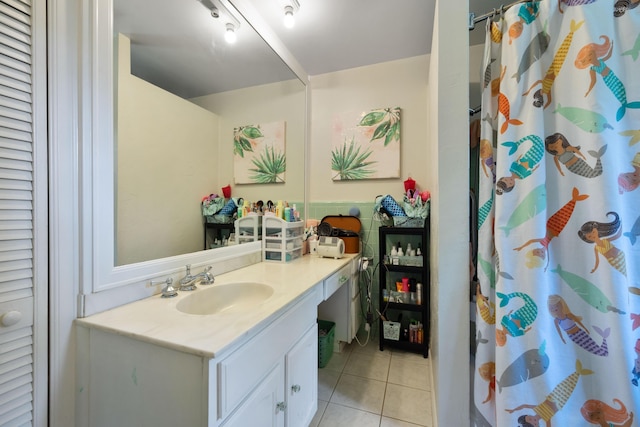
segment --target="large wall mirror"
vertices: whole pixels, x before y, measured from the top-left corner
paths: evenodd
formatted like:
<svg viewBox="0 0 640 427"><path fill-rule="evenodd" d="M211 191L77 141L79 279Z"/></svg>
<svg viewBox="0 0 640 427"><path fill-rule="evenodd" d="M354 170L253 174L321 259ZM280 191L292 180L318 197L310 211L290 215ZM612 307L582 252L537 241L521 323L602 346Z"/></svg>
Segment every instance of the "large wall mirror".
<svg viewBox="0 0 640 427"><path fill-rule="evenodd" d="M307 184L304 175L307 113L307 76L252 8L249 0L190 0L103 0L85 3L82 43L83 58L80 91L83 150L79 152L83 175L82 210L91 213L82 217L82 256L85 261L80 291L83 296L79 313L84 315L149 295L148 280L182 273L185 264L202 265L230 260L244 254L260 254L260 242L204 250L201 198L230 184L233 196L250 200L280 199L303 203ZM287 167L284 183L236 185L234 181L233 127L278 122L285 122ZM237 22L237 41L232 47L223 41L227 9ZM217 4L224 8L217 20L211 15L211 7Z"/></svg>
<svg viewBox="0 0 640 427"><path fill-rule="evenodd" d="M125 265L200 251L211 247L204 237L200 199L212 193L222 194L221 187L231 185L233 197L252 201L285 200L302 205L304 196L305 86L232 4L222 0L113 0L114 88L116 115L114 134L116 143L115 170L115 265ZM233 130L241 126L256 125L266 128L274 124L283 125L286 166L284 182L270 184L236 183L243 175L240 165L234 162ZM224 40L230 25L238 38L233 45Z"/></svg>

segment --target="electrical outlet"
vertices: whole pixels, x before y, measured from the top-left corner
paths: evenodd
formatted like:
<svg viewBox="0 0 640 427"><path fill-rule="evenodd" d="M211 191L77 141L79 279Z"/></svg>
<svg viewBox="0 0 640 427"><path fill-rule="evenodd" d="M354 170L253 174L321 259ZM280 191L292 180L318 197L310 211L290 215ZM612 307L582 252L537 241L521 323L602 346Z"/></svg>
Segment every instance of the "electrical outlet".
<svg viewBox="0 0 640 427"><path fill-rule="evenodd" d="M364 327L365 331L369 332L370 330L370 325L369 323L365 323Z"/></svg>
<svg viewBox="0 0 640 427"><path fill-rule="evenodd" d="M373 316L371 312L368 312L366 318L366 322L369 326L370 325L373 323Z"/></svg>
<svg viewBox="0 0 640 427"><path fill-rule="evenodd" d="M364 271L368 268L370 260L366 257L362 257L360 260L360 271Z"/></svg>

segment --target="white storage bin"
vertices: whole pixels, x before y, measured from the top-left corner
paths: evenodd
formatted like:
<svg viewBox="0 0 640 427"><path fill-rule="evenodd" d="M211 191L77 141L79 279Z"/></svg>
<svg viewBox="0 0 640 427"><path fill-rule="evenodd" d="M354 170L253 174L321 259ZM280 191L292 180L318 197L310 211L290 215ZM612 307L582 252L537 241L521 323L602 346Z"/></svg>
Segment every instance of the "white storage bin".
<svg viewBox="0 0 640 427"><path fill-rule="evenodd" d="M294 260L302 256L303 237L304 229L304 221L288 222L274 216L264 216L262 221L263 261L288 262Z"/></svg>
<svg viewBox="0 0 640 427"><path fill-rule="evenodd" d="M240 244L243 243L261 240L262 236L262 215L250 214L235 221L235 232L236 242Z"/></svg>

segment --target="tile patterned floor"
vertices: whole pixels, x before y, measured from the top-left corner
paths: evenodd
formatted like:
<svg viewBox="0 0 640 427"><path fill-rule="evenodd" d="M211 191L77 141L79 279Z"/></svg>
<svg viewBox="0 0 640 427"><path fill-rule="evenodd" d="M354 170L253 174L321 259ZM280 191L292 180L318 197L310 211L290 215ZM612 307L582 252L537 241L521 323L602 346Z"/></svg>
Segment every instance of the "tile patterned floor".
<svg viewBox="0 0 640 427"><path fill-rule="evenodd" d="M346 346L342 352L333 354L326 367L318 370L318 411L309 427L410 427L421 426L432 427L431 367L429 359L424 359L422 355L388 348L381 352L376 341L362 347L354 340L351 345Z"/></svg>

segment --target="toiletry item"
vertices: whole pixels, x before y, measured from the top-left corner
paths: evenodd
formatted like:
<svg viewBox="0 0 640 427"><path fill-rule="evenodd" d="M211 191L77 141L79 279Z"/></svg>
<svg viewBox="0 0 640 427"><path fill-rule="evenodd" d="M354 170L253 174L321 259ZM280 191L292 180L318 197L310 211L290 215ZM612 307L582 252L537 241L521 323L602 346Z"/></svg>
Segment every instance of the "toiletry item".
<svg viewBox="0 0 640 427"><path fill-rule="evenodd" d="M405 277L404 276L401 280L402 286L401 291L404 292L409 292L409 278Z"/></svg>
<svg viewBox="0 0 640 427"><path fill-rule="evenodd" d="M284 214L283 209L284 209L282 200L278 200L276 207L276 211L275 212L277 217L281 219L284 219Z"/></svg>
<svg viewBox="0 0 640 427"><path fill-rule="evenodd" d="M397 250L395 246L392 246L391 253L391 257L395 257L399 255L398 254Z"/></svg>
<svg viewBox="0 0 640 427"><path fill-rule="evenodd" d="M409 304L410 302L410 292L402 291L404 292L401 292L402 303Z"/></svg>
<svg viewBox="0 0 640 427"><path fill-rule="evenodd" d="M310 254L315 255L319 254L318 253L318 240L316 235L312 234L308 239L309 244Z"/></svg>
<svg viewBox="0 0 640 427"><path fill-rule="evenodd" d="M412 320L411 324L409 326L409 341L412 343L417 343L418 341L418 330L419 326L416 322Z"/></svg>
<svg viewBox="0 0 640 427"><path fill-rule="evenodd" d="M422 303L422 285L421 283L417 283L416 286L416 304L421 305Z"/></svg>
<svg viewBox="0 0 640 427"><path fill-rule="evenodd" d="M406 250L406 252L405 252L407 256L410 255L411 249L412 251L412 247L411 243L407 243Z"/></svg>
<svg viewBox="0 0 640 427"><path fill-rule="evenodd" d="M396 289L398 292L402 292L402 282L396 282Z"/></svg>
<svg viewBox="0 0 640 427"><path fill-rule="evenodd" d="M284 217L285 221L290 222L292 221L291 210L291 208L287 207L285 207L284 210Z"/></svg>

